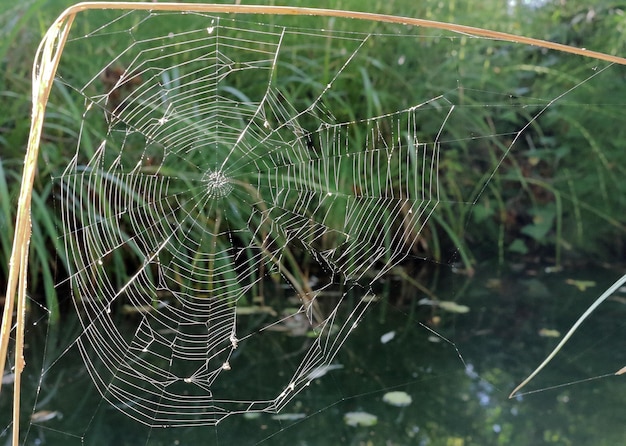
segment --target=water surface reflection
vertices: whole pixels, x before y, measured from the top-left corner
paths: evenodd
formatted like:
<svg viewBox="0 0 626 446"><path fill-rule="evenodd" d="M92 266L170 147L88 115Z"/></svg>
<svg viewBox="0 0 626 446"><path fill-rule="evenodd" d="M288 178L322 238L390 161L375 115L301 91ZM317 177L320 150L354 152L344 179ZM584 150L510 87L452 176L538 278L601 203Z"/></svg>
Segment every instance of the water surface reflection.
<svg viewBox="0 0 626 446"><path fill-rule="evenodd" d="M445 270L432 277L431 290L437 298L469 307L469 312L448 311L435 305L419 305L424 293L393 280L386 284L387 298L375 303L328 369L318 370L310 385L279 414L229 417L216 426L196 428L150 429L121 414L97 393L72 342L80 327L69 320L56 332L41 325L29 330L28 366L25 377L23 427L26 444L49 445L386 445L588 445L626 445L626 411L622 408L626 397L624 377L611 375L626 364L626 352L623 339L626 292L621 292L598 309L551 365L532 382L528 390L542 390L508 400L509 391L545 357L580 314L621 273L602 269L589 269L547 274L541 271L495 277L485 267L471 280ZM254 358L254 379L247 379L245 372L235 376L229 384L234 392L267 386L281 373L271 366L274 355L287 354L306 339L285 334L284 342L268 344L266 351L249 352ZM405 391L413 402L401 408L383 402L383 396L390 391ZM374 415L376 423L368 426L349 425L344 418L348 412ZM1 396L1 418L8 421L10 392L7 386ZM2 444L10 444L6 430L2 435Z"/></svg>

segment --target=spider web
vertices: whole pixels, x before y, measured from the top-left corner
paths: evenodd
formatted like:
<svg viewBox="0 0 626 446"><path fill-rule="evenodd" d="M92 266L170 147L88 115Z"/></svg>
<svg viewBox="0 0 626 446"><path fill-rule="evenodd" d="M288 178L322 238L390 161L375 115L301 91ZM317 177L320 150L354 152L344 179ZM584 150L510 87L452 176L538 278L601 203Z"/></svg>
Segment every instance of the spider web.
<svg viewBox="0 0 626 446"><path fill-rule="evenodd" d="M277 413L307 386L334 367L332 362L398 265L423 259L424 229L442 204L461 213L473 208L517 139L550 107L603 70L587 72L547 99L523 98L523 86L486 87L463 63L463 54L483 39L409 27L328 20L322 29L317 18L299 18L296 27L288 18L134 11L118 14L86 13L85 23L98 24L69 38L65 51L56 80L56 97L71 109L48 118L76 143L71 163L54 181L62 220L61 235L65 248L68 279L58 285L70 294L81 325L76 336L56 359L43 365L40 381L63 366L64 357L77 348L102 402L150 428L212 426L235 414ZM500 148L498 159L478 162L471 168L482 169L483 182L456 194L440 189L440 176L454 166L454 148L472 149L491 144ZM414 98L411 85L398 76L397 89L406 93L402 107L389 108L369 77L383 64L422 73L430 94ZM470 118L475 107L489 107L500 116L525 117L525 126L477 127ZM439 84L441 70L455 70L459 76L451 85ZM396 53L388 49L407 46L407 40L415 54ZM268 365L277 373L272 381L264 379ZM84 430L74 435L82 442L96 415Z"/></svg>
<svg viewBox="0 0 626 446"><path fill-rule="evenodd" d="M371 302L376 281L410 254L439 198L437 176L440 146L437 135L423 143L416 130L423 110L438 114L442 126L454 108L440 97L385 115L341 123L331 112L337 82L359 60L370 37L366 34L316 33L216 17L202 17L202 28L152 35L171 16L148 14L123 32L129 41L117 55L106 60L92 79L77 88L59 71L59 80L83 100L84 108L75 157L59 179L63 228L72 290L84 331L77 343L90 374L103 397L132 417L151 426L179 426L212 424L236 412L278 411L313 378L316 369L330 363ZM254 365L238 358L238 352L256 348L254 337L275 327L296 322L313 337L309 346L286 365L287 374L268 389L235 400L220 392L217 380L227 379L233 368L244 368L254 374ZM303 108L293 103L294 94L278 78L295 74L288 59L303 37L331 41L341 49L330 54L338 68L327 78L306 87L310 102ZM242 325L238 311L270 276L297 299L294 309L264 305L267 316L258 328ZM140 315L130 336L120 332L115 316L119 307ZM299 264L306 258L323 278L315 287L298 281ZM81 38L80 43L103 37L116 41L118 22L112 22ZM337 313L348 295L358 293L358 302L339 321ZM113 258L123 251L126 279L119 283ZM334 302L320 302L320 296L332 286L340 295ZM95 141L87 128L104 126L105 138ZM441 103L439 113L432 109L433 102ZM352 142L359 131L360 144Z"/></svg>

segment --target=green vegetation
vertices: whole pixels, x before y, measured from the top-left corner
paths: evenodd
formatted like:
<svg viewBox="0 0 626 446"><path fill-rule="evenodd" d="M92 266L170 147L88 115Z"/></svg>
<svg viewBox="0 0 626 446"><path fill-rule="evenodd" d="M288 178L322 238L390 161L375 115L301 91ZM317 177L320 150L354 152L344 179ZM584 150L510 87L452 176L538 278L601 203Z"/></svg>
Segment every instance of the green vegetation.
<svg viewBox="0 0 626 446"><path fill-rule="evenodd" d="M602 81L581 85L563 103L548 108L538 121L534 121L509 153L510 136L467 139L467 128L479 136L519 130L553 98L592 74L598 62L486 39L475 42L468 38L447 47L449 51L467 51L462 65L426 39L421 46L400 47L369 60L360 70L361 80L354 85L366 85L365 91L351 89L349 79L337 87L344 95L333 99L346 106L333 112L339 121L361 119L412 106L412 99L444 94L464 106L447 128L446 139L459 141L447 151L440 167L441 203L422 235L419 255L443 262L459 261L470 272L482 258L537 258L556 264L588 254L601 253L603 258L620 258L625 251L626 159L626 129L621 124L622 108L608 105L626 94L622 69L601 73ZM453 1L371 1L365 9L361 0L348 0L340 2L318 2L317 6L371 11L465 24L552 40L614 54L624 54L624 11L608 4L591 8L578 1L534 9L518 6L518 11L508 11L496 1L480 2L479 6ZM0 110L0 254L0 288L5 287L20 176L30 120L30 73L35 50L41 35L68 2L58 1L22 3L0 16L0 94L4 103ZM54 321L60 316L56 285L66 277L64 248L58 233L61 218L50 178L57 178L68 164L77 140L75 121L83 114L76 96L59 84L51 101L40 156L40 168L33 194L33 232L29 281L30 294L45 301ZM286 251L285 260L298 285L306 286L306 253ZM306 103L309 79L294 71L289 84L290 101ZM452 85L463 75L463 88L485 91L481 103L467 103L462 90L442 90L442 85ZM509 93L517 108L490 108L490 92L504 92L512 86L517 88ZM425 116L419 130L426 135L436 134L442 119ZM424 63L417 66L398 66L398 56L411 53L423 55ZM332 57L309 62L324 73L336 73ZM81 64L97 63L97 51L93 58L80 55L69 61L79 76ZM110 260L122 274L129 260L119 254ZM359 23L360 30L385 31L374 23ZM88 128L95 140L106 131L96 125ZM235 221L236 211L230 214L231 225L246 224ZM463 72L463 67L477 67L471 74ZM234 97L243 90L233 86ZM219 215L210 221L219 226ZM348 180L342 187L351 188Z"/></svg>

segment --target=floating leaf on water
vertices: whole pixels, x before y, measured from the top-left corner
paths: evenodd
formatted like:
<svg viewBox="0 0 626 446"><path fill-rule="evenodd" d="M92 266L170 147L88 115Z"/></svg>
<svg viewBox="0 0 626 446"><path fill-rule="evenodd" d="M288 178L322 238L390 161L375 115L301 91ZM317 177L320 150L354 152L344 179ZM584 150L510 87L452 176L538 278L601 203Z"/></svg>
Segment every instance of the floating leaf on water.
<svg viewBox="0 0 626 446"><path fill-rule="evenodd" d="M243 414L243 417L248 420L252 420L260 418L261 414L260 412L247 412Z"/></svg>
<svg viewBox="0 0 626 446"><path fill-rule="evenodd" d="M60 411L41 410L41 411L36 412L31 415L31 422L35 423L39 423L48 421L52 420L56 418L60 419L63 417Z"/></svg>
<svg viewBox="0 0 626 446"><path fill-rule="evenodd" d="M307 377L310 380L320 378L325 375L332 370L341 369L344 367L342 364L331 364L327 365L320 366L312 370Z"/></svg>
<svg viewBox="0 0 626 446"><path fill-rule="evenodd" d="M8 373L2 376L2 385L8 385L13 383L15 379L15 373Z"/></svg>
<svg viewBox="0 0 626 446"><path fill-rule="evenodd" d="M242 306L237 308L237 315L245 315L264 314L268 314L275 317L276 313L272 307L267 306L255 305L251 306Z"/></svg>
<svg viewBox="0 0 626 446"><path fill-rule="evenodd" d="M558 330L552 329L542 328L538 331L539 336L557 338L561 336L560 332Z"/></svg>
<svg viewBox="0 0 626 446"><path fill-rule="evenodd" d="M596 286L596 282L594 281L588 281L571 279L567 279L566 282L568 284L576 287L579 291L583 292L588 288Z"/></svg>
<svg viewBox="0 0 626 446"><path fill-rule="evenodd" d="M548 274L561 272L564 269L560 266L549 266L551 267L547 267L544 269L545 273L549 273Z"/></svg>
<svg viewBox="0 0 626 446"><path fill-rule="evenodd" d="M372 294L368 294L361 298L362 303L363 302L367 302L365 303L372 302L376 302L380 300L380 297L376 295Z"/></svg>
<svg viewBox="0 0 626 446"><path fill-rule="evenodd" d="M502 280L497 278L491 278L486 281L485 287L489 289L496 290L501 289L502 285Z"/></svg>
<svg viewBox="0 0 626 446"><path fill-rule="evenodd" d="M442 301L432 300L427 298L423 298L418 301L418 305L422 305L439 306L442 310L454 313L458 313L460 314L469 312L470 308L466 305L462 305L452 301Z"/></svg>
<svg viewBox="0 0 626 446"><path fill-rule="evenodd" d="M302 419L306 417L306 414L302 413L283 413L285 414L280 414L274 415L271 417L273 420L284 421L293 421Z"/></svg>
<svg viewBox="0 0 626 446"><path fill-rule="evenodd" d="M384 394L382 400L386 403L393 406L400 407L406 407L412 403L412 397L404 391L392 391Z"/></svg>
<svg viewBox="0 0 626 446"><path fill-rule="evenodd" d="M530 297L539 298L544 298L548 299L553 296L553 292L548 288L544 282L536 278L529 278L519 282L526 287L526 295Z"/></svg>
<svg viewBox="0 0 626 446"><path fill-rule="evenodd" d="M461 305L451 301L440 301L439 303L439 307L443 310L454 313L462 314L466 313L470 311L469 307L465 305Z"/></svg>
<svg viewBox="0 0 626 446"><path fill-rule="evenodd" d="M395 331L391 331L386 333L381 336L380 340L382 344L385 344L391 341L395 337L396 333Z"/></svg>
<svg viewBox="0 0 626 446"><path fill-rule="evenodd" d="M366 427L376 425L378 420L376 416L366 412L349 412L344 415L344 421L347 425L352 426L361 426Z"/></svg>
<svg viewBox="0 0 626 446"><path fill-rule="evenodd" d="M626 366L624 367L623 367L614 374L616 375L621 375L625 373L626 373Z"/></svg>

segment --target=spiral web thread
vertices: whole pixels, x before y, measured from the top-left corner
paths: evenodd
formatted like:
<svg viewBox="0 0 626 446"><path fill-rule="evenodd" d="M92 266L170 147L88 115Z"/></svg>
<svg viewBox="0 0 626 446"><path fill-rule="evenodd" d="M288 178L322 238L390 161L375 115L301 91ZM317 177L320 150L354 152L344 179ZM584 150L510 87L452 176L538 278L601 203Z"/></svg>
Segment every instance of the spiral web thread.
<svg viewBox="0 0 626 446"><path fill-rule="evenodd" d="M328 32L274 26L203 15L192 15L194 26L175 33L164 26L174 15L157 13L129 13L67 43L82 48L106 38L113 52L82 85L71 78L76 73L59 68L58 83L84 103L76 155L58 180L71 288L84 331L76 342L93 381L104 398L130 416L152 427L214 424L230 414L257 411L277 412L316 376L316 371L330 363L375 296L373 288L379 278L415 251L421 230L438 202L439 133L425 143L418 136L421 115L426 112L443 126L455 108L442 96L388 114L338 123L329 106L342 98L337 85L366 58L371 34ZM232 397L221 390L220 381L237 369L254 374L254 364L246 357L259 338L269 339L278 328L297 325L313 337L298 359L275 360L288 374L255 394ZM300 75L292 60L304 36L314 45L331 43L332 71L326 79L315 79L301 91L303 81L281 82L283 77ZM283 295L262 306L263 321L253 324L238 309L263 290L265 295ZM303 258L311 260L322 280L301 283L295 275ZM119 311L134 315L132 335L119 328ZM128 274L123 282L112 274L121 267ZM133 25L119 27L123 18ZM94 129L103 129L99 140Z"/></svg>

